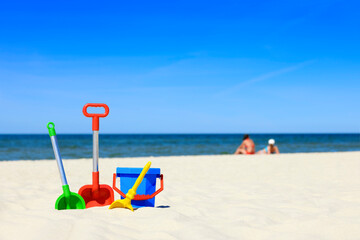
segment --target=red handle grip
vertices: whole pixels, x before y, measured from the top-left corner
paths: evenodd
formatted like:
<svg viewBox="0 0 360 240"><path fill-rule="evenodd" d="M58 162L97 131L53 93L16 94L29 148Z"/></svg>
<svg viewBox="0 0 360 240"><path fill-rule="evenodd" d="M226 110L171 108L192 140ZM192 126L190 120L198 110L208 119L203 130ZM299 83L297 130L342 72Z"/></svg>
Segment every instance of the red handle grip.
<svg viewBox="0 0 360 240"><path fill-rule="evenodd" d="M92 117L92 130L95 131L99 131L99 117L106 117L109 113L109 108L106 104L100 103L88 103L84 105L83 110L83 114L87 117ZM105 110L105 112L100 114L96 113L88 113L87 110L88 107L103 107Z"/></svg>

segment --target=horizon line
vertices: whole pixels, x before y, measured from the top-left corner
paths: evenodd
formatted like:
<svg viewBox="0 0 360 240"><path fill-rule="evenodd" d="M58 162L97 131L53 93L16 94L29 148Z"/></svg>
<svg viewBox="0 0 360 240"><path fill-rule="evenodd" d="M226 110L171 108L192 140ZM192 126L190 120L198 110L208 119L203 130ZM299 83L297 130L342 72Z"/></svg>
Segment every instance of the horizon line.
<svg viewBox="0 0 360 240"><path fill-rule="evenodd" d="M268 135L273 134L360 134L360 132L280 132L276 133L276 132L269 133L263 132L264 133L259 132L255 132L251 133L252 132L232 133L210 133L212 132L206 133L109 133L105 132L107 133L100 133L98 134L111 135L186 135L190 134L203 135L211 135L209 134L216 135L240 135L247 134L252 135L264 134ZM48 135L48 133L0 133L0 135ZM57 135L90 135L93 133L89 132L91 133L57 133Z"/></svg>

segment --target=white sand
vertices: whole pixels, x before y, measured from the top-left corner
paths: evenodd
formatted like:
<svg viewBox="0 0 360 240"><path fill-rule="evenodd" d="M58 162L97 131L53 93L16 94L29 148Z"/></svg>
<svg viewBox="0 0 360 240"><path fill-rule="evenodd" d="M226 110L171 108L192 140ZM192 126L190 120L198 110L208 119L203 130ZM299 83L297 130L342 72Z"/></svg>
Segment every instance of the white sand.
<svg viewBox="0 0 360 240"><path fill-rule="evenodd" d="M117 167L143 167L149 159L153 162L152 167L159 167L164 175L165 190L156 197L156 208L140 208L134 212L124 209L108 210L108 207L97 207L84 210L69 210L59 211L54 209L55 201L62 191L56 160L0 162L0 239L181 239L269 239L273 240L314 239L360 239L360 152L337 153L295 154L244 156L234 156L230 155L144 158L100 159L100 183L112 185L112 175ZM64 165L71 191L77 192L82 185L91 184L92 159L87 159L76 160L64 160ZM116 200L119 195L115 192Z"/></svg>

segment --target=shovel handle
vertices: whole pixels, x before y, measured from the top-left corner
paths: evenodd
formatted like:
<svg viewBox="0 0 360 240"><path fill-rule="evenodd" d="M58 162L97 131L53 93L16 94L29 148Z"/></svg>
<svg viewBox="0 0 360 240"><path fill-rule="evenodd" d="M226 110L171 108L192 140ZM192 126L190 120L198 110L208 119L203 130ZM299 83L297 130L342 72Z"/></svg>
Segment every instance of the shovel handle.
<svg viewBox="0 0 360 240"><path fill-rule="evenodd" d="M100 103L88 103L84 105L83 110L83 114L87 117L92 117L92 130L95 131L99 131L99 118L102 117L104 118L105 117L109 114L109 108L106 104ZM98 113L88 113L87 110L88 107L103 107L105 110L105 112L100 114Z"/></svg>
<svg viewBox="0 0 360 240"><path fill-rule="evenodd" d="M57 139L55 129L55 125L53 122L49 122L47 125L47 126L51 140L54 153L57 163L61 179L62 183L62 185L68 185L61 157Z"/></svg>
<svg viewBox="0 0 360 240"><path fill-rule="evenodd" d="M144 177L148 171L151 165L151 164L150 160L145 166L137 179L134 184L132 188L135 192L142 181Z"/></svg>

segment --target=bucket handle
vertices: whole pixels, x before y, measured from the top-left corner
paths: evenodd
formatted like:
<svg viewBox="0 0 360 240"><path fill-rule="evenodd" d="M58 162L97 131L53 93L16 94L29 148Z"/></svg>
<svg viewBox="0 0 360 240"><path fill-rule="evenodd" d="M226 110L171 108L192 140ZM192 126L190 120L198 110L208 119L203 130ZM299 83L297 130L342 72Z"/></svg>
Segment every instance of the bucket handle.
<svg viewBox="0 0 360 240"><path fill-rule="evenodd" d="M164 187L163 178L163 174L160 174L160 188L152 194L150 195L144 195L136 194L133 199L134 200L146 200L150 199L154 197L162 191L163 191ZM116 187L116 173L114 173L113 176L113 189L118 193L124 198L126 198L126 194L123 193L120 189Z"/></svg>

